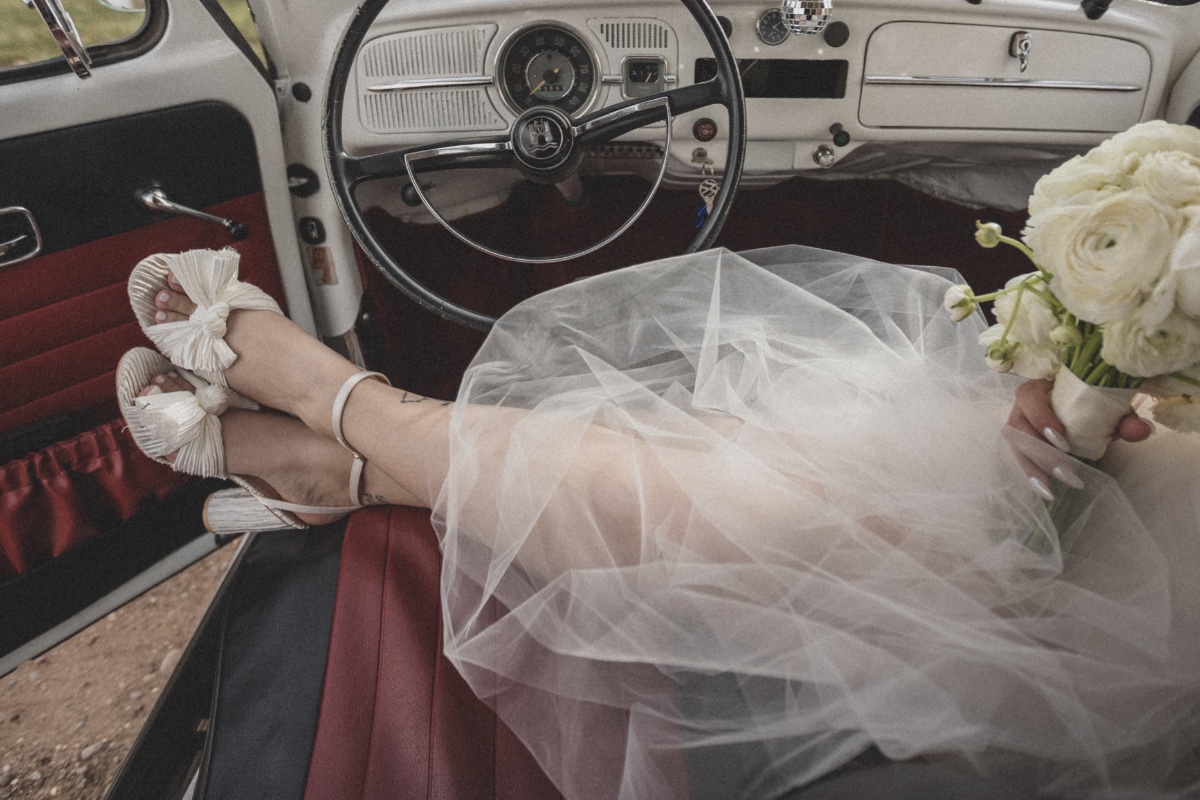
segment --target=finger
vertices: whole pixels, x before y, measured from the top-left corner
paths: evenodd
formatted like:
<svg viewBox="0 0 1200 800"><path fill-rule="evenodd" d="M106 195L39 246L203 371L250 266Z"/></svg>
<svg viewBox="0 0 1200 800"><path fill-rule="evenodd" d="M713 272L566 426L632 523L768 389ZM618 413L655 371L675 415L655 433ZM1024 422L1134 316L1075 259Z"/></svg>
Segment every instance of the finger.
<svg viewBox="0 0 1200 800"><path fill-rule="evenodd" d="M190 316L196 310L196 304L191 301L185 294L168 290L163 290L156 297L156 306L161 310L172 312L186 316Z"/></svg>
<svg viewBox="0 0 1200 800"><path fill-rule="evenodd" d="M1058 450L1047 446L1045 442L1031 430L1020 432L1008 426L1004 431L1004 435L1014 452L1022 469L1026 475L1041 482L1044 486L1048 486L1055 480L1077 489L1083 488L1084 484L1075 471L1073 461Z"/></svg>
<svg viewBox="0 0 1200 800"><path fill-rule="evenodd" d="M1069 445L1066 440L1064 426L1052 409L1050 402L1050 393L1054 383L1047 380L1027 381L1017 389L1016 396L1016 406L1013 413L1019 412L1038 436L1049 442L1062 452L1069 452Z"/></svg>
<svg viewBox="0 0 1200 800"><path fill-rule="evenodd" d="M1117 437L1130 443L1142 442L1149 438L1155 431L1154 424L1134 414L1126 415L1120 422L1117 431Z"/></svg>

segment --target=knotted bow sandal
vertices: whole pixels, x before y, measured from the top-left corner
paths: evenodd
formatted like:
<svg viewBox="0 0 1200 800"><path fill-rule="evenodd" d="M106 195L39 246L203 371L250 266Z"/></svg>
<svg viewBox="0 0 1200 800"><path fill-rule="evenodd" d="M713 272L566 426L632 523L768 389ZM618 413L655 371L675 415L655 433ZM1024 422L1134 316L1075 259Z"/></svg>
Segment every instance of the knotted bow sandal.
<svg viewBox="0 0 1200 800"><path fill-rule="evenodd" d="M117 394L123 416L136 443L146 456L186 474L232 480L240 487L216 492L206 500L204 515L206 528L213 533L228 534L310 527L294 515L305 514L337 517L357 510L361 505L341 507L306 506L267 497L246 478L226 473L219 416L229 408L260 410L256 403L223 386L213 384L174 365L157 353L145 348L136 348L122 358L117 371ZM158 376L173 371L196 387L196 393L181 391L140 396L140 392ZM350 471L350 497L357 502L365 463L357 453Z"/></svg>
<svg viewBox="0 0 1200 800"><path fill-rule="evenodd" d="M243 309L282 312L277 303L260 288L237 280L240 255L232 249L218 250L195 250L177 254L156 254L141 261L130 274L128 289L131 304L143 331L172 363L191 371L211 384L226 385L224 373L236 360L237 356L224 340L228 317L233 310ZM188 296L198 306L190 318L179 322L156 323L156 298L163 290L172 290L168 282L168 273L173 274Z"/></svg>

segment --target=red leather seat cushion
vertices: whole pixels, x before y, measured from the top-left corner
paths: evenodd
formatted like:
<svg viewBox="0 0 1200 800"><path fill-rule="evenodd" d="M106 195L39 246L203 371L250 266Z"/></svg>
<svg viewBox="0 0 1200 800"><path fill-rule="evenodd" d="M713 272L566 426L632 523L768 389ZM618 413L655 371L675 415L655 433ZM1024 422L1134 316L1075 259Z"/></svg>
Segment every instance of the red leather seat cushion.
<svg viewBox="0 0 1200 800"><path fill-rule="evenodd" d="M475 696L443 654L439 593L441 555L427 511L404 508L377 508L354 514L345 537L320 717L305 795L306 800L335 800L411 798L471 800L562 800L527 750L485 704Z"/></svg>

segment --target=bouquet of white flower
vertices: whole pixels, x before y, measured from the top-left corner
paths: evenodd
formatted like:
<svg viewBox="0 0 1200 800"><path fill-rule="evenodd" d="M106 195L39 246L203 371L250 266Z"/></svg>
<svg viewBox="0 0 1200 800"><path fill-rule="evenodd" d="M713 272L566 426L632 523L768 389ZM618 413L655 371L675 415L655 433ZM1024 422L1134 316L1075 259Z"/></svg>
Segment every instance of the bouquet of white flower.
<svg viewBox="0 0 1200 800"><path fill-rule="evenodd" d="M977 239L984 248L1006 243L1027 254L1037 271L1012 279L1002 291L978 297L967 287L952 287L944 302L957 321L972 315L980 302L991 301L998 323L980 336L991 367L1032 379L1055 379L1051 405L1065 424L1072 453L1083 458L1099 459L1137 390L1158 397L1154 419L1173 429L1200 431L1200 129L1157 121L1140 124L1059 167L1039 181L1029 204L1030 217L1021 242L1003 235L1000 225L978 223Z"/></svg>

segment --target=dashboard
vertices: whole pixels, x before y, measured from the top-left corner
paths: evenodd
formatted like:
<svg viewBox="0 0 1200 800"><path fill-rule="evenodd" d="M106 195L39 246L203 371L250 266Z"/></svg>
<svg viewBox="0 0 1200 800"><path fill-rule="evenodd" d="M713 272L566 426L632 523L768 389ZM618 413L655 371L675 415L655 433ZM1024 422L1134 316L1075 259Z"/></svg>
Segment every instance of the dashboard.
<svg viewBox="0 0 1200 800"><path fill-rule="evenodd" d="M1181 123L1200 110L1200 5L1164 5L1143 0L1118 0L1100 19L1089 19L1076 0L833 0L832 23L816 36L790 36L771 3L715 1L712 8L721 18L740 64L747 96L748 140L745 181L769 183L799 174L833 178L956 171L978 175L996 171L999 185L1015 173L1041 174L1063 159L1141 120L1163 116ZM707 80L713 73L707 43L683 5L675 2L521 2L446 0L392 5L381 14L359 55L345 110L346 144L353 152L368 153L502 133L527 107L552 104L574 117L621 101ZM587 160L589 170L607 172L645 172L667 150L667 183L694 183L706 166L718 174L723 167L726 134L723 108L716 106L674 118L668 147L663 124L635 131ZM1012 191L1028 194L1025 180Z"/></svg>

